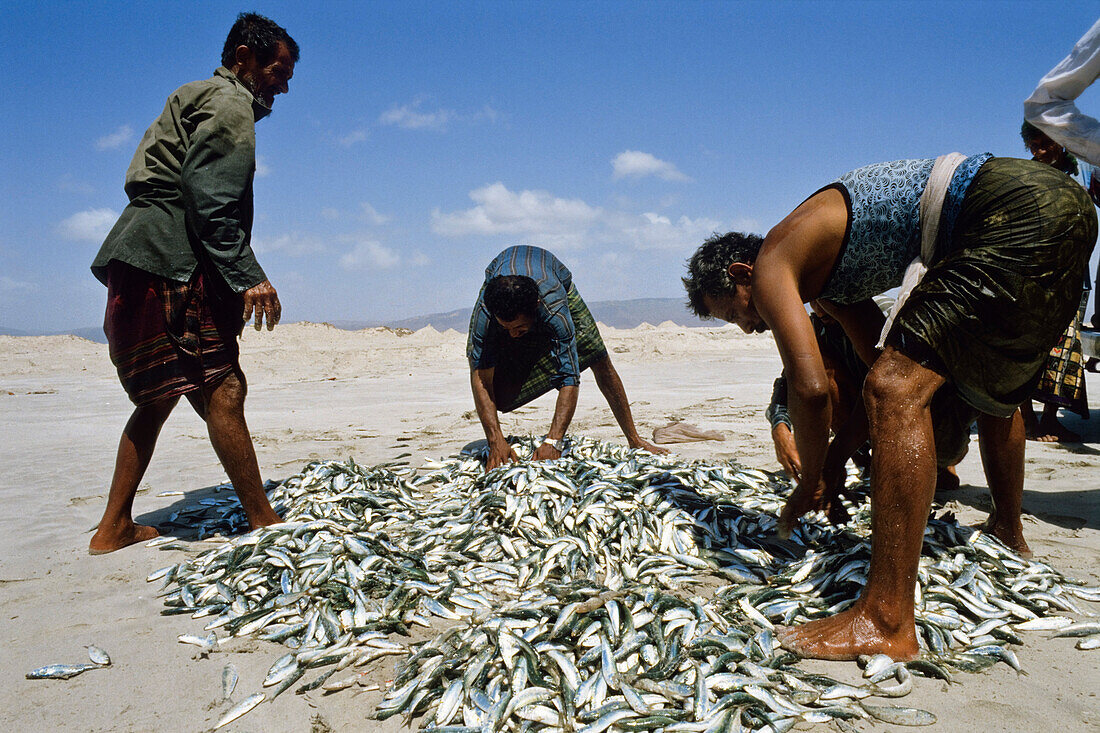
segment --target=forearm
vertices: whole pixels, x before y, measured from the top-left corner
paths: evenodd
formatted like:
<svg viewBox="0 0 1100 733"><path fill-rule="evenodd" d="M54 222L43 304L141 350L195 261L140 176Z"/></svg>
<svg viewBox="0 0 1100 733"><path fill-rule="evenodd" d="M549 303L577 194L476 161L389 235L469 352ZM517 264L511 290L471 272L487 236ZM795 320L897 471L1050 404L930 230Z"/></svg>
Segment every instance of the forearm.
<svg viewBox="0 0 1100 733"><path fill-rule="evenodd" d="M475 370L471 370L471 384L476 411L486 436L490 444L506 440L499 423L498 413L491 390L492 378L492 370Z"/></svg>
<svg viewBox="0 0 1100 733"><path fill-rule="evenodd" d="M781 375L774 382L771 400L765 411L765 417L768 421L774 433L778 426L785 426L790 431L791 425L787 403L787 386L785 376Z"/></svg>
<svg viewBox="0 0 1100 733"><path fill-rule="evenodd" d="M554 440L559 440L564 437L574 415L578 399L579 389L576 385L568 385L560 388L556 402L554 414L547 437Z"/></svg>
<svg viewBox="0 0 1100 733"><path fill-rule="evenodd" d="M831 423L831 404L826 391L801 396L796 389L790 393L790 416L793 424L795 441L801 465L802 484L815 485L821 478L829 442L829 427Z"/></svg>
<svg viewBox="0 0 1100 733"><path fill-rule="evenodd" d="M1100 163L1100 122L1080 111L1073 102L1100 74L1100 22L1097 22L1078 42L1069 55L1041 79L1037 87L1024 104L1025 118L1057 142L1091 163Z"/></svg>
<svg viewBox="0 0 1100 733"><path fill-rule="evenodd" d="M868 440L869 431L864 402L859 400L850 414L841 425L828 449L826 470L831 470L839 472L855 452Z"/></svg>
<svg viewBox="0 0 1100 733"><path fill-rule="evenodd" d="M594 376L598 387L606 400L620 428L630 444L635 445L641 441L633 419L625 389L619 376L608 358L592 367Z"/></svg>

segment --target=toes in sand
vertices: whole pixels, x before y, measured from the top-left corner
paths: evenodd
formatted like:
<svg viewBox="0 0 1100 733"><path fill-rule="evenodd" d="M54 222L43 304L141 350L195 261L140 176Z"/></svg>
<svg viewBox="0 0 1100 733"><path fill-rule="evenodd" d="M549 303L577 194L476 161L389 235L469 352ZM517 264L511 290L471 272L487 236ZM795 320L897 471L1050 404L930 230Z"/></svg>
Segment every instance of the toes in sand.
<svg viewBox="0 0 1100 733"><path fill-rule="evenodd" d="M159 536L159 532L155 527L144 525L132 525L129 529L114 533L99 531L91 538L89 545L89 554L94 555L106 554L133 544L150 540Z"/></svg>

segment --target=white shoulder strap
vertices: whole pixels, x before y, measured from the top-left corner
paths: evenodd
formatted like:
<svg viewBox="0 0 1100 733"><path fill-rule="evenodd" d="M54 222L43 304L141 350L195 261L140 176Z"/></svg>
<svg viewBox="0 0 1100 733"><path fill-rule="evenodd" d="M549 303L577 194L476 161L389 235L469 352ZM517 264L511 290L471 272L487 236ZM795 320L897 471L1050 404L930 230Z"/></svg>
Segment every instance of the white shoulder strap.
<svg viewBox="0 0 1100 733"><path fill-rule="evenodd" d="M919 211L919 223L921 234L921 253L908 265L897 297L888 314L876 347L881 350L892 326L896 315L904 304L912 290L924 276L935 253L943 205L949 185L958 166L965 160L966 156L956 152L940 156L936 160L920 200Z"/></svg>

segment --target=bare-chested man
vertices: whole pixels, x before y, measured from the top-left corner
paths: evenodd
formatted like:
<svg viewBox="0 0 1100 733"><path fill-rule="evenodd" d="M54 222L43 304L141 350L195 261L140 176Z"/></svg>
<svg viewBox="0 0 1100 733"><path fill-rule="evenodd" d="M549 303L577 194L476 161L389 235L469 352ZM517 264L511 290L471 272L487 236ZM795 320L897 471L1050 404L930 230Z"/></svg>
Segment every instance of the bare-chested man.
<svg viewBox="0 0 1100 733"><path fill-rule="evenodd" d="M913 592L924 530L936 482L936 465L948 465L965 445L971 422L977 419L983 460L995 507L987 528L1010 547L1027 552L1020 522L1025 444L1023 425L1017 406L1027 397L1050 349L1076 311L1086 265L1097 234L1096 214L1084 190L1067 176L1039 163L980 155L964 159L946 184L934 254L925 261L930 268L896 315L880 355L875 347L884 318L871 298L901 284L907 265L921 252L919 202L935 161L907 160L868 166L851 172L809 197L764 238L734 234L709 239L691 259L685 285L695 312L737 324L748 333L772 330L786 371L794 433L801 462L801 479L780 516L780 532L790 532L802 513L828 508L836 489L825 476L830 404L824 366L804 304L814 300L840 322L870 369L863 392L872 446L872 555L867 585L854 605L837 615L781 631L782 644L802 655L830 659L853 659L860 654L882 653L901 661L919 654L914 619ZM933 438L933 397L940 404Z"/></svg>

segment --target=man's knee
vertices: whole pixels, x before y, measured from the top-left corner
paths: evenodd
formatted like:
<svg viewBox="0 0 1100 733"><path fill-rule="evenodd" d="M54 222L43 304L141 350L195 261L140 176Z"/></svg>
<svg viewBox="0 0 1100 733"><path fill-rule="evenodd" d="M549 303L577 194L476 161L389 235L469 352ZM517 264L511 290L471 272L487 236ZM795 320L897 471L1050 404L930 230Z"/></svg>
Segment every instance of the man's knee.
<svg viewBox="0 0 1100 733"><path fill-rule="evenodd" d="M609 375L613 368L609 355L605 353L604 355L591 362L591 363L587 368L591 370L594 376L600 378Z"/></svg>
<svg viewBox="0 0 1100 733"><path fill-rule="evenodd" d="M904 393L904 381L895 371L883 368L878 368L876 362L876 368L872 368L868 373L863 388L863 396L869 417L882 410L888 410L899 401Z"/></svg>
<svg viewBox="0 0 1100 733"><path fill-rule="evenodd" d="M247 385L243 373L237 368L227 374L221 381L209 388L204 388L203 392L205 407L208 411L213 406L229 408L242 408L247 394Z"/></svg>
<svg viewBox="0 0 1100 733"><path fill-rule="evenodd" d="M864 383L863 394L869 418L887 415L908 409L924 409L930 405L933 394L945 382L944 378L931 370L921 366L908 357L888 346L883 354L870 369Z"/></svg>
<svg viewBox="0 0 1100 733"><path fill-rule="evenodd" d="M178 402L179 396L172 396L149 403L137 406L134 411L134 418L141 420L150 420L159 424L164 422L168 417Z"/></svg>

